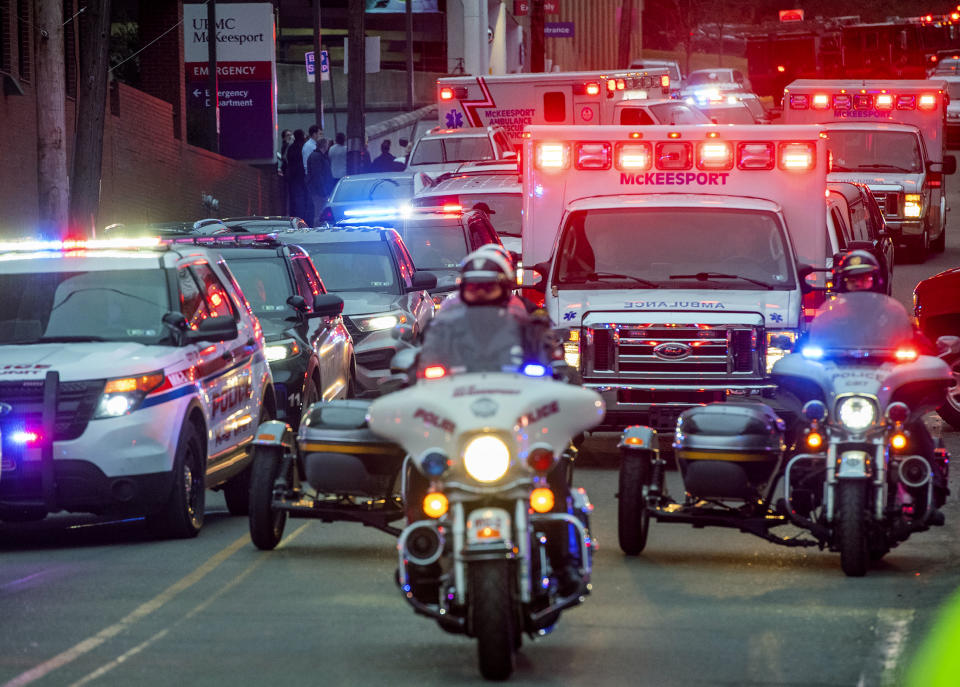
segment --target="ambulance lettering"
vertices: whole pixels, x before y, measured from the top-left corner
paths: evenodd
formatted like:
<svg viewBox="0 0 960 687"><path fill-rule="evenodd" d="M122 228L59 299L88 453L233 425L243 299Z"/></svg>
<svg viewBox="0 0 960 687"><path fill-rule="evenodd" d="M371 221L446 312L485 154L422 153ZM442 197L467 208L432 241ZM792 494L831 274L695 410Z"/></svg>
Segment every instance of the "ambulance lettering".
<svg viewBox="0 0 960 687"><path fill-rule="evenodd" d="M519 139L525 126L533 123L534 108L517 108L515 109L504 109L486 110L483 114L486 120L486 125L498 125L502 127L509 138Z"/></svg>
<svg viewBox="0 0 960 687"><path fill-rule="evenodd" d="M705 309L714 310L725 309L724 304L719 302L699 301L675 301L671 302L663 301L628 301L623 304L626 309L664 310L689 309Z"/></svg>
<svg viewBox="0 0 960 687"><path fill-rule="evenodd" d="M650 186L663 185L726 186L730 173L726 172L702 172L698 173L692 172L658 172L634 173L620 172L620 185L645 185Z"/></svg>
<svg viewBox="0 0 960 687"><path fill-rule="evenodd" d="M837 119L846 119L863 118L873 120L878 119L894 120L893 111L862 110L864 111L852 110L833 110L833 116Z"/></svg>

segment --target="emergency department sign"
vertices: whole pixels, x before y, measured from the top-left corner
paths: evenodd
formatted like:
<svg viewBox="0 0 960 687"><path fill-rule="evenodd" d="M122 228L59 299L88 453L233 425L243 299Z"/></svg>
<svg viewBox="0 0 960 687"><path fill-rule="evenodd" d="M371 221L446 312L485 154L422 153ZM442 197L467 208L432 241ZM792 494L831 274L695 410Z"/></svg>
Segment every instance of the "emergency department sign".
<svg viewBox="0 0 960 687"><path fill-rule="evenodd" d="M275 161L277 111L276 107L275 36L273 6L269 3L218 3L216 7L216 25L213 32L217 42L217 69L220 115L220 146L222 154L239 160L269 162ZM210 95L207 89L208 67L208 47L207 6L203 4L184 4L184 64L188 107L202 109L210 106Z"/></svg>

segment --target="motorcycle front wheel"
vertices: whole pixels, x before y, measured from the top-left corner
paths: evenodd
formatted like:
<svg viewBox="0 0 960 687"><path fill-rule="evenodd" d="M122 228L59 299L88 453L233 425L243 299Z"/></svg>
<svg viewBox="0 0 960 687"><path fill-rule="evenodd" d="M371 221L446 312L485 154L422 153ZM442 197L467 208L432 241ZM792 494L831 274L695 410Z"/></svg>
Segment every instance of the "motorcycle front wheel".
<svg viewBox="0 0 960 687"><path fill-rule="evenodd" d="M504 680L512 674L514 666L514 650L517 645L516 638L518 631L512 593L513 581L508 561L503 560L473 562L469 567L469 586L468 591L472 631L477 640L479 669L484 678L491 680Z"/></svg>
<svg viewBox="0 0 960 687"><path fill-rule="evenodd" d="M869 550L867 538L867 483L859 480L845 480L837 485L838 507L835 517L835 540L840 553L842 570L848 576L857 577L866 575L869 559Z"/></svg>
<svg viewBox="0 0 960 687"><path fill-rule="evenodd" d="M638 555L645 547L649 530L649 514L642 489L647 485L650 474L650 458L644 457L623 457L619 473L618 498L618 540L621 550L627 555Z"/></svg>
<svg viewBox="0 0 960 687"><path fill-rule="evenodd" d="M280 471L284 448L276 446L255 446L251 469L250 502L248 519L251 538L256 547L262 550L272 550L278 545L282 538L287 519L287 512L272 507L274 484Z"/></svg>

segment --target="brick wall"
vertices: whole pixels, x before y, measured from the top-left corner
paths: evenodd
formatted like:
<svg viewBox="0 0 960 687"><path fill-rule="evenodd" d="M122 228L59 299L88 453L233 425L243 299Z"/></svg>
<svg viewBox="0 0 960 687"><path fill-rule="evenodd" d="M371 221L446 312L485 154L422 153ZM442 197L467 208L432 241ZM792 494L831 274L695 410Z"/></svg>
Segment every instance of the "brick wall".
<svg viewBox="0 0 960 687"><path fill-rule="evenodd" d="M211 194L220 201L219 216L282 213L284 205L283 190L273 168L259 169L189 145L174 137L173 105L123 84L117 84L111 91L105 125L101 201L99 224L196 219L207 215L201 201L201 193ZM37 190L36 108L32 85L27 85L24 96L0 95L0 234L8 237L29 235L36 223L38 213ZM74 103L71 98L67 104L67 137L71 143L73 135Z"/></svg>

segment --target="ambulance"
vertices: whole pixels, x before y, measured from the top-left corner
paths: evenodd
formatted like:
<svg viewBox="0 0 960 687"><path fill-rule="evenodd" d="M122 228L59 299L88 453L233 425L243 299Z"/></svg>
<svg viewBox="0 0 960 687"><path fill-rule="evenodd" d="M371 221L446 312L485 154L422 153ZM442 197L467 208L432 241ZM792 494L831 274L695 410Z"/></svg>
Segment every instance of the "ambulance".
<svg viewBox="0 0 960 687"><path fill-rule="evenodd" d="M908 248L913 259L922 261L930 251L944 251L947 207L944 180L956 170L956 158L945 154L945 118L948 99L946 82L939 80L894 80L872 81L844 80L795 80L784 90L783 124L822 124L827 131L830 162L829 180L864 183L870 188L884 214L888 229L897 243Z"/></svg>
<svg viewBox="0 0 960 687"><path fill-rule="evenodd" d="M495 124L503 127L515 146L520 147L524 126L547 124L578 124L593 125L619 123L624 111L630 112L630 101L653 99L666 99L670 97L670 76L667 68L605 72L565 72L509 74L482 76L445 77L437 80L439 124L445 128L482 127Z"/></svg>
<svg viewBox="0 0 960 687"><path fill-rule="evenodd" d="M804 327L802 281L813 266L824 267L828 252L824 225L827 159L821 127L745 125L724 127L662 126L528 127L523 152L523 262L543 277L535 286L555 327L563 331L566 361L580 369L585 386L599 391L607 405L604 429L618 429L635 422L672 429L680 412L694 405L736 397L768 395L775 389L768 376L773 363L792 349ZM536 277L526 272L525 285Z"/></svg>

